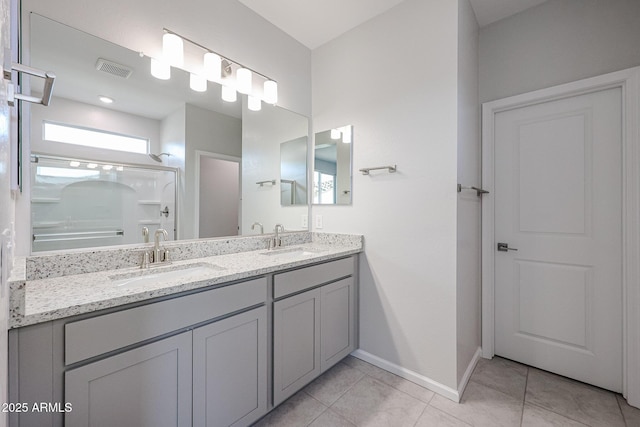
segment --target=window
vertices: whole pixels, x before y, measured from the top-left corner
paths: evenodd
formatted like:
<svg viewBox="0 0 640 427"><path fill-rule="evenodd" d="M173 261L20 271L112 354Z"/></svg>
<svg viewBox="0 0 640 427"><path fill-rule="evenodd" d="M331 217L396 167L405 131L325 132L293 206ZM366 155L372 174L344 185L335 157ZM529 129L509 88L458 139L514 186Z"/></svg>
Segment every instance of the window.
<svg viewBox="0 0 640 427"><path fill-rule="evenodd" d="M335 204L336 200L336 196L335 181L336 179L335 175L326 174L316 170L314 173L314 197L313 204Z"/></svg>
<svg viewBox="0 0 640 427"><path fill-rule="evenodd" d="M61 124L57 124L49 122L44 122L43 137L44 140L85 146L88 147L106 149L123 151L133 153L147 154L149 141L148 139L117 134L95 129L84 128Z"/></svg>

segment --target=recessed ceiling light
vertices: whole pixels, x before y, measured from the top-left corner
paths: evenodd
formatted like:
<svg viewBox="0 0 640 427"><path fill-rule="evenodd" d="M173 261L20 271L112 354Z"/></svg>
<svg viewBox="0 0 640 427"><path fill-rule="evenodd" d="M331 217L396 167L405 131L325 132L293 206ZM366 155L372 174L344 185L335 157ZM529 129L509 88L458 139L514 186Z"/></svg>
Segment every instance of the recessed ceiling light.
<svg viewBox="0 0 640 427"><path fill-rule="evenodd" d="M97 98L102 102L108 104L110 104L114 102L115 101L111 98L106 96L101 95Z"/></svg>

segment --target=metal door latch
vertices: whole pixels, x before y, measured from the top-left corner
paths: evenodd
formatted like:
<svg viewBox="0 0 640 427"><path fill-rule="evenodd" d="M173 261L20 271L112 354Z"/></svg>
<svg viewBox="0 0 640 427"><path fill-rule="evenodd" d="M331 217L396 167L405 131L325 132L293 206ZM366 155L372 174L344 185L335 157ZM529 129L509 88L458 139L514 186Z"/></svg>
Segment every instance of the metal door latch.
<svg viewBox="0 0 640 427"><path fill-rule="evenodd" d="M508 243L497 243L497 250L500 251L506 252L510 250L512 251L516 251L519 249L513 248L509 248L509 247Z"/></svg>

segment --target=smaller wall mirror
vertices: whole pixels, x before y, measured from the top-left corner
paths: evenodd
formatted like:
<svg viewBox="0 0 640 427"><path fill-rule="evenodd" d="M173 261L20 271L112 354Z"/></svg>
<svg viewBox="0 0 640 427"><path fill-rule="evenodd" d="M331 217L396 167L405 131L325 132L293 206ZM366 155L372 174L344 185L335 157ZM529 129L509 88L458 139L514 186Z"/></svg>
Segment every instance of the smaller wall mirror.
<svg viewBox="0 0 640 427"><path fill-rule="evenodd" d="M352 124L320 132L315 134L313 182L313 203L324 205L348 205L352 203L352 164L353 128Z"/></svg>

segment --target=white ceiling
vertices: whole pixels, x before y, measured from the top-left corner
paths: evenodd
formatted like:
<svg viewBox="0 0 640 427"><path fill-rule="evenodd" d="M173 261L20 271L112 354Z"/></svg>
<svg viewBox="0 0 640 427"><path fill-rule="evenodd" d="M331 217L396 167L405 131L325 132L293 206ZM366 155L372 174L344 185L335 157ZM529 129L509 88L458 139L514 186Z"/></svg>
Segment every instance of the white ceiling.
<svg viewBox="0 0 640 427"><path fill-rule="evenodd" d="M348 0L238 0L312 50L353 28L399 4L405 0ZM484 26L542 3L547 0L470 0L475 12L480 26Z"/></svg>

